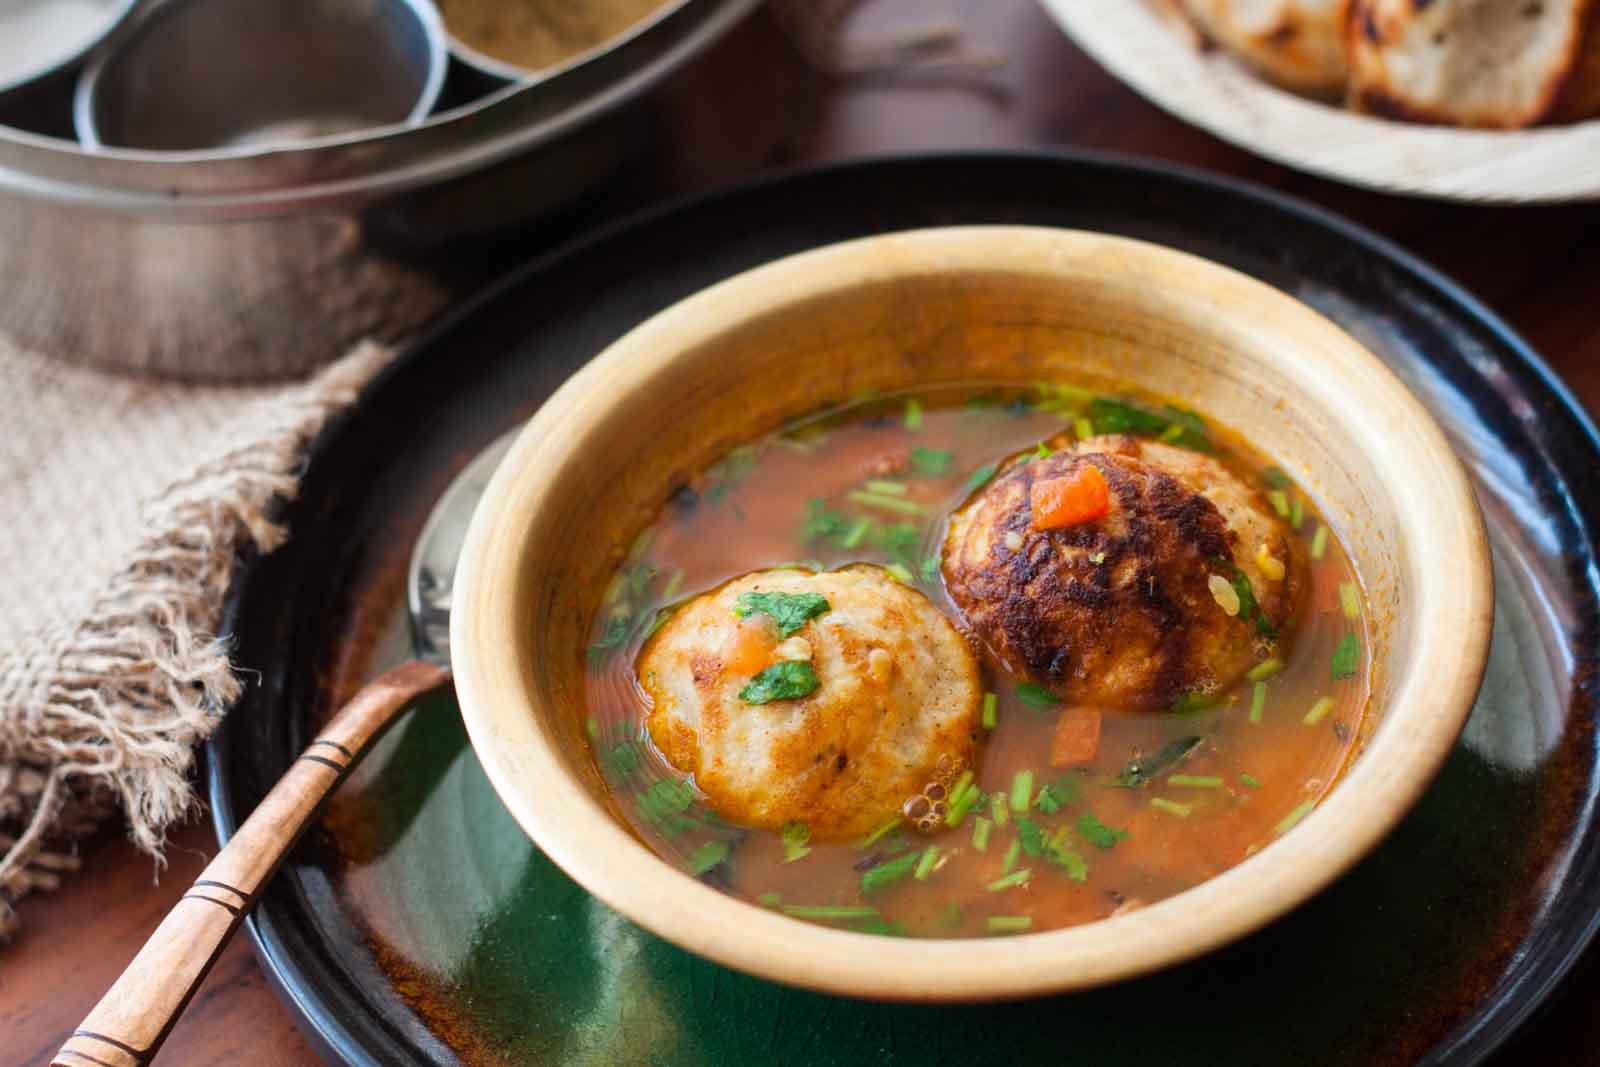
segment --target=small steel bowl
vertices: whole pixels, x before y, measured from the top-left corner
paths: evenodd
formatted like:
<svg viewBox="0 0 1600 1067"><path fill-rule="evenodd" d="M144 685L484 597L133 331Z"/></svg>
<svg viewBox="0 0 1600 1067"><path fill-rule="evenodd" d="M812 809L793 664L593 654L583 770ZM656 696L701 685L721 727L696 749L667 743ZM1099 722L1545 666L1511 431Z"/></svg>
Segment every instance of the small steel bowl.
<svg viewBox="0 0 1600 1067"><path fill-rule="evenodd" d="M102 0L103 12L79 38L54 50L34 48L34 63L17 74L0 77L0 95L34 84L49 76L63 71L80 60L110 35L123 21L139 0Z"/></svg>
<svg viewBox="0 0 1600 1067"><path fill-rule="evenodd" d="M415 126L427 118L439 97L448 61L444 29L430 0L282 0L266 5L257 0L166 0L138 11L91 59L78 83L74 100L74 123L80 142L90 149L114 147L176 151L213 148L296 144L357 130Z"/></svg>

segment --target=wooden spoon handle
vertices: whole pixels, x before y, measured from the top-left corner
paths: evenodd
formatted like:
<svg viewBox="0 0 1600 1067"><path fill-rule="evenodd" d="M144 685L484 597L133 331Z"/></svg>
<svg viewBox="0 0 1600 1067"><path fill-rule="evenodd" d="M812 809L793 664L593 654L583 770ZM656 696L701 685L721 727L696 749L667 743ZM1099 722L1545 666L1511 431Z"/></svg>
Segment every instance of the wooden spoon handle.
<svg viewBox="0 0 1600 1067"><path fill-rule="evenodd" d="M450 683L449 670L414 660L391 669L365 686L334 718L285 773L161 923L121 975L50 1062L61 1067L139 1067L151 1060L224 946L297 839L369 744L416 698Z"/></svg>

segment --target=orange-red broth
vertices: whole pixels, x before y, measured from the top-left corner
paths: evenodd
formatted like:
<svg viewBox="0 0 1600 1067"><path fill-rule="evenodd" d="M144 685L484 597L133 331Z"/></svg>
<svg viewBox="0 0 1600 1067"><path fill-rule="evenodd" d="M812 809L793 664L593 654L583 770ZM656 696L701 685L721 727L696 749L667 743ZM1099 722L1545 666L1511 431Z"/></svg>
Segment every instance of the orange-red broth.
<svg viewBox="0 0 1600 1067"><path fill-rule="evenodd" d="M744 572L800 560L828 568L859 560L893 566L955 618L938 576L937 552L946 517L988 466L1064 430L1081 434L1097 430L1094 402L1075 386L943 389L871 399L803 422L734 451L673 494L613 579L594 625L587 686L590 738L619 808L642 839L669 861L740 897L799 917L869 932L945 938L1043 930L1091 921L1181 892L1238 863L1298 821L1330 788L1352 751L1369 694L1370 643L1364 603L1349 556L1304 495L1235 435L1208 425L1205 436L1221 459L1290 513L1311 560L1311 587L1292 635L1271 652L1284 666L1263 681L1259 716L1251 717L1258 683L1243 679L1213 707L1176 713L1106 713L1096 759L1068 772L1050 765L1051 741L1060 706L1037 707L1038 697L986 663L986 687L997 696L994 728L982 731L975 781L986 794L959 826L928 837L901 823L872 841L815 842L731 826L714 816L653 747L642 724L647 710L632 673L639 648L670 606ZM851 501L847 495L917 448L939 453L894 478L925 515L904 515ZM1190 736L1204 739L1179 763L1133 789L1114 782L1130 762ZM916 851L920 868L880 886L865 873ZM1032 772L1027 811L995 811L995 796L1012 797L1022 771ZM1347 634L1360 643L1353 674L1336 679L1331 659ZM1022 849L1024 819L1062 847L1034 854ZM1159 401L1124 391L1119 395L1148 412L1166 411ZM843 544L862 518L874 524L853 548ZM988 888L1023 868L1030 871L1025 884ZM819 515L817 502L851 526ZM1086 815L1116 834L1095 833Z"/></svg>

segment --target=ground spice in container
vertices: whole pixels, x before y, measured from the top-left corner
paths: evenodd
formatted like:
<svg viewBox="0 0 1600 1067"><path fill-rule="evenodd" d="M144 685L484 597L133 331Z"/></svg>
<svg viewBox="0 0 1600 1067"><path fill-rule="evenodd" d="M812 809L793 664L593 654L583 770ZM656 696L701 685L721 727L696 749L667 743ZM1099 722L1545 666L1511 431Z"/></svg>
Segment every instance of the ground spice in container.
<svg viewBox="0 0 1600 1067"><path fill-rule="evenodd" d="M462 43L490 57L533 71L552 67L608 41L665 5L663 0L453 0L440 0L438 5L448 30Z"/></svg>

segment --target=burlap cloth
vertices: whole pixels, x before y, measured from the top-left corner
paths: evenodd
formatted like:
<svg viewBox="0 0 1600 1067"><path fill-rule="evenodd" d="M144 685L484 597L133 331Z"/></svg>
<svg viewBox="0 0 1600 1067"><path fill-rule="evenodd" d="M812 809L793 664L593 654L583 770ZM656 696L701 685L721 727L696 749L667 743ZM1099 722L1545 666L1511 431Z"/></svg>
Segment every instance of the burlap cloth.
<svg viewBox="0 0 1600 1067"><path fill-rule="evenodd" d="M25 350L0 335L0 651L0 941L17 928L16 902L33 890L56 888L63 873L79 868L74 844L120 811L133 841L159 861L167 832L198 809L190 779L198 746L215 728L241 688L218 632L225 593L242 549L269 551L288 534L274 518L295 491L306 445L390 357L384 346L364 343L308 381L264 386L197 386L119 378ZM998 61L991 54L965 49L953 25L941 21L855 43L844 37L845 21L864 0L773 0L773 11L811 63L836 75L987 69Z"/></svg>

